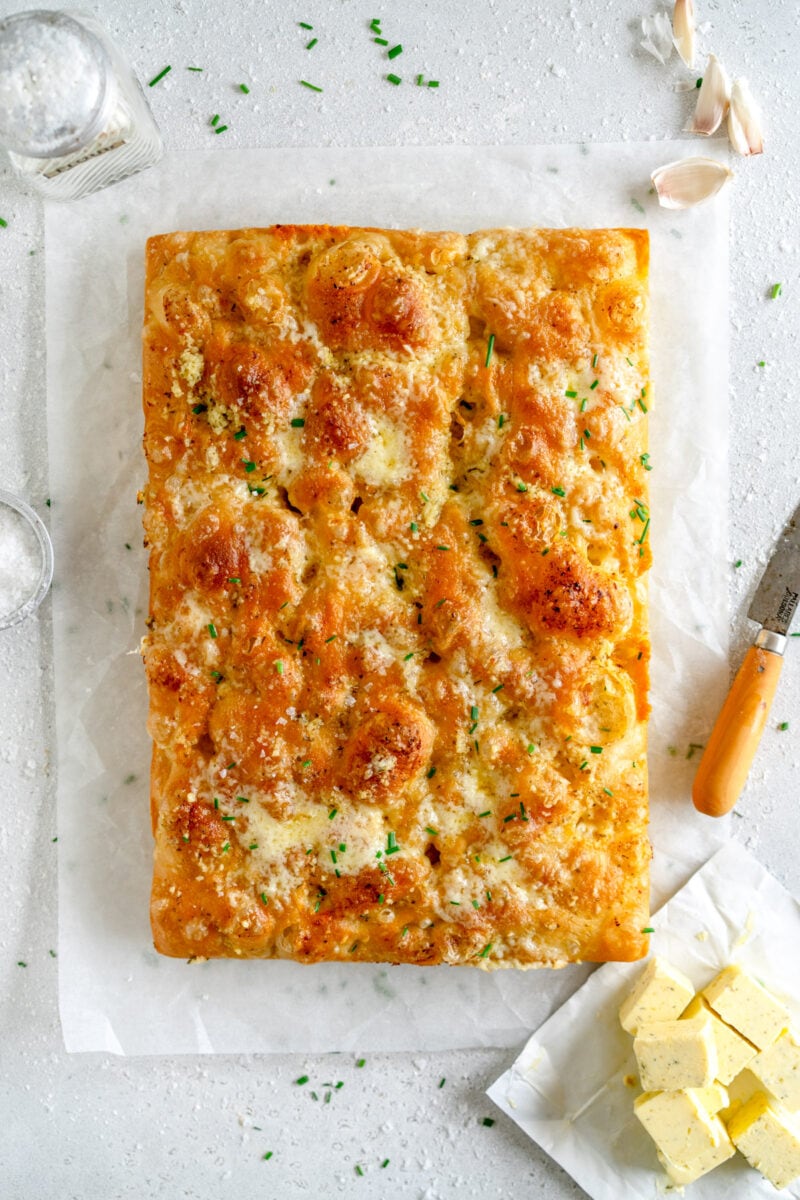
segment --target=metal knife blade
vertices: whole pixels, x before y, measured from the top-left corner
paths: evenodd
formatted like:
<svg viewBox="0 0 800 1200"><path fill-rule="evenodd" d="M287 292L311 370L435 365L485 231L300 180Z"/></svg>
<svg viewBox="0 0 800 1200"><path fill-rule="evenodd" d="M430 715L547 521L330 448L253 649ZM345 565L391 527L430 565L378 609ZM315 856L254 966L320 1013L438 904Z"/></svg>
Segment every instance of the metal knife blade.
<svg viewBox="0 0 800 1200"><path fill-rule="evenodd" d="M786 637L800 599L800 506L799 504L780 538L762 577L749 609L748 616L763 627Z"/></svg>

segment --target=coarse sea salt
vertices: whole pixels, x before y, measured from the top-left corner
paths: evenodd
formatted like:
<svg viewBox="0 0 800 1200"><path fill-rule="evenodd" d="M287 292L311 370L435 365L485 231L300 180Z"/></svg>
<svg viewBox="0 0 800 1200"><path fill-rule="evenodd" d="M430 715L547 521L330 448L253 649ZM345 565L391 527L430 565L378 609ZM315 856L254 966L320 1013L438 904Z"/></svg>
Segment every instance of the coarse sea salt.
<svg viewBox="0 0 800 1200"><path fill-rule="evenodd" d="M34 530L22 515L6 504L0 502L0 621L14 613L34 594L42 576L42 552Z"/></svg>

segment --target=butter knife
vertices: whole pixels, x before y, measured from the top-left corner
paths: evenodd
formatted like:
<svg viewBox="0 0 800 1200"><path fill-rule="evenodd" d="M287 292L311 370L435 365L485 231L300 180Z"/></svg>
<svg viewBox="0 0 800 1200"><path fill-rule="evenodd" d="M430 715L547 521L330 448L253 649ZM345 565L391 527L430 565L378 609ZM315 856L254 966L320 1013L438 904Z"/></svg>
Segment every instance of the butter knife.
<svg viewBox="0 0 800 1200"><path fill-rule="evenodd" d="M748 616L761 627L736 676L707 743L693 786L693 802L699 811L710 816L722 816L733 808L746 782L779 681L788 633L800 599L800 510L798 506L779 540L750 605Z"/></svg>

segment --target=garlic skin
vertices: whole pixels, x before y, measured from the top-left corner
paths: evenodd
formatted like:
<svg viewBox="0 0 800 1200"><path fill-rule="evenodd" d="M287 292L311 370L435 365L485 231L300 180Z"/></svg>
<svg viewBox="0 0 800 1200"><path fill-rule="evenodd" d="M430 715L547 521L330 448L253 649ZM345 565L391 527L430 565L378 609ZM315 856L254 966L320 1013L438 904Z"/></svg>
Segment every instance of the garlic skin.
<svg viewBox="0 0 800 1200"><path fill-rule="evenodd" d="M694 0L675 0L672 25L674 45L685 65L690 68L694 67L696 44L696 29L694 7Z"/></svg>
<svg viewBox="0 0 800 1200"><path fill-rule="evenodd" d="M640 43L641 47L653 56L664 66L671 55L673 48L672 26L667 12L663 11L652 16L642 18L641 27L645 38Z"/></svg>
<svg viewBox="0 0 800 1200"><path fill-rule="evenodd" d="M717 195L727 184L734 174L729 168L717 160L705 157L693 157L667 164L652 173L651 180L656 191L659 203L664 208L676 210L689 208L705 202Z"/></svg>
<svg viewBox="0 0 800 1200"><path fill-rule="evenodd" d="M742 156L749 156L763 153L763 137L761 112L753 96L746 78L737 78L731 87L730 104L728 115L728 136L735 151Z"/></svg>
<svg viewBox="0 0 800 1200"><path fill-rule="evenodd" d="M730 95L730 81L725 68L715 55L710 54L698 97L694 115L691 123L684 131L709 136L716 132L728 110Z"/></svg>

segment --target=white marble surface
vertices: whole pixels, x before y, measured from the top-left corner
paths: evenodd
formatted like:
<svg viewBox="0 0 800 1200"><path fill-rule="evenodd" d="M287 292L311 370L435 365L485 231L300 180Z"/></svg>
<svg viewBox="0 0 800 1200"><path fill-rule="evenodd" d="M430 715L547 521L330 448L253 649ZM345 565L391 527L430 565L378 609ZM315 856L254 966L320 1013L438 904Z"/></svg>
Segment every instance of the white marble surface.
<svg viewBox="0 0 800 1200"><path fill-rule="evenodd" d="M318 1197L329 1194L370 1198L569 1197L584 1194L495 1109L482 1092L514 1055L506 1051L370 1056L362 1069L348 1056L137 1059L63 1053L56 1002L55 811L50 616L46 605L38 619L0 636L0 798L0 913L0 1173L2 1194L16 1200L207 1197ZM386 13L345 0L305 0L295 12L276 0L243 0L213 5L204 0L108 0L88 7L104 20L145 81L170 62L174 71L148 94L168 146L204 146L212 136L206 121L216 111L228 121L227 144L240 146L593 141L674 137L684 122L693 97L669 90L678 67L668 71L638 50L637 20L652 7L637 0L450 0L394 3ZM706 41L736 74L746 74L768 110L767 153L758 161L739 163L732 197L731 354L731 560L743 563L731 572L732 656L738 662L750 631L744 612L769 546L800 491L796 389L800 279L797 179L800 166L796 129L800 89L797 5L789 0L698 0L700 18L713 24ZM42 211L39 202L19 191L3 162L0 175L0 315L0 485L21 493L46 515L48 453L44 416ZM757 764L733 824L734 833L792 890L800 892L795 781L800 763L800 659L791 653ZM367 27L372 16L382 16L386 36L405 45L401 74L420 71L441 81L439 90L391 86ZM320 44L307 52L300 19L313 24ZM323 85L322 95L298 87L298 77ZM341 1081L326 1106L324 1083ZM769 300L771 284L781 281L784 295ZM1 1L0 15L23 6Z"/></svg>

